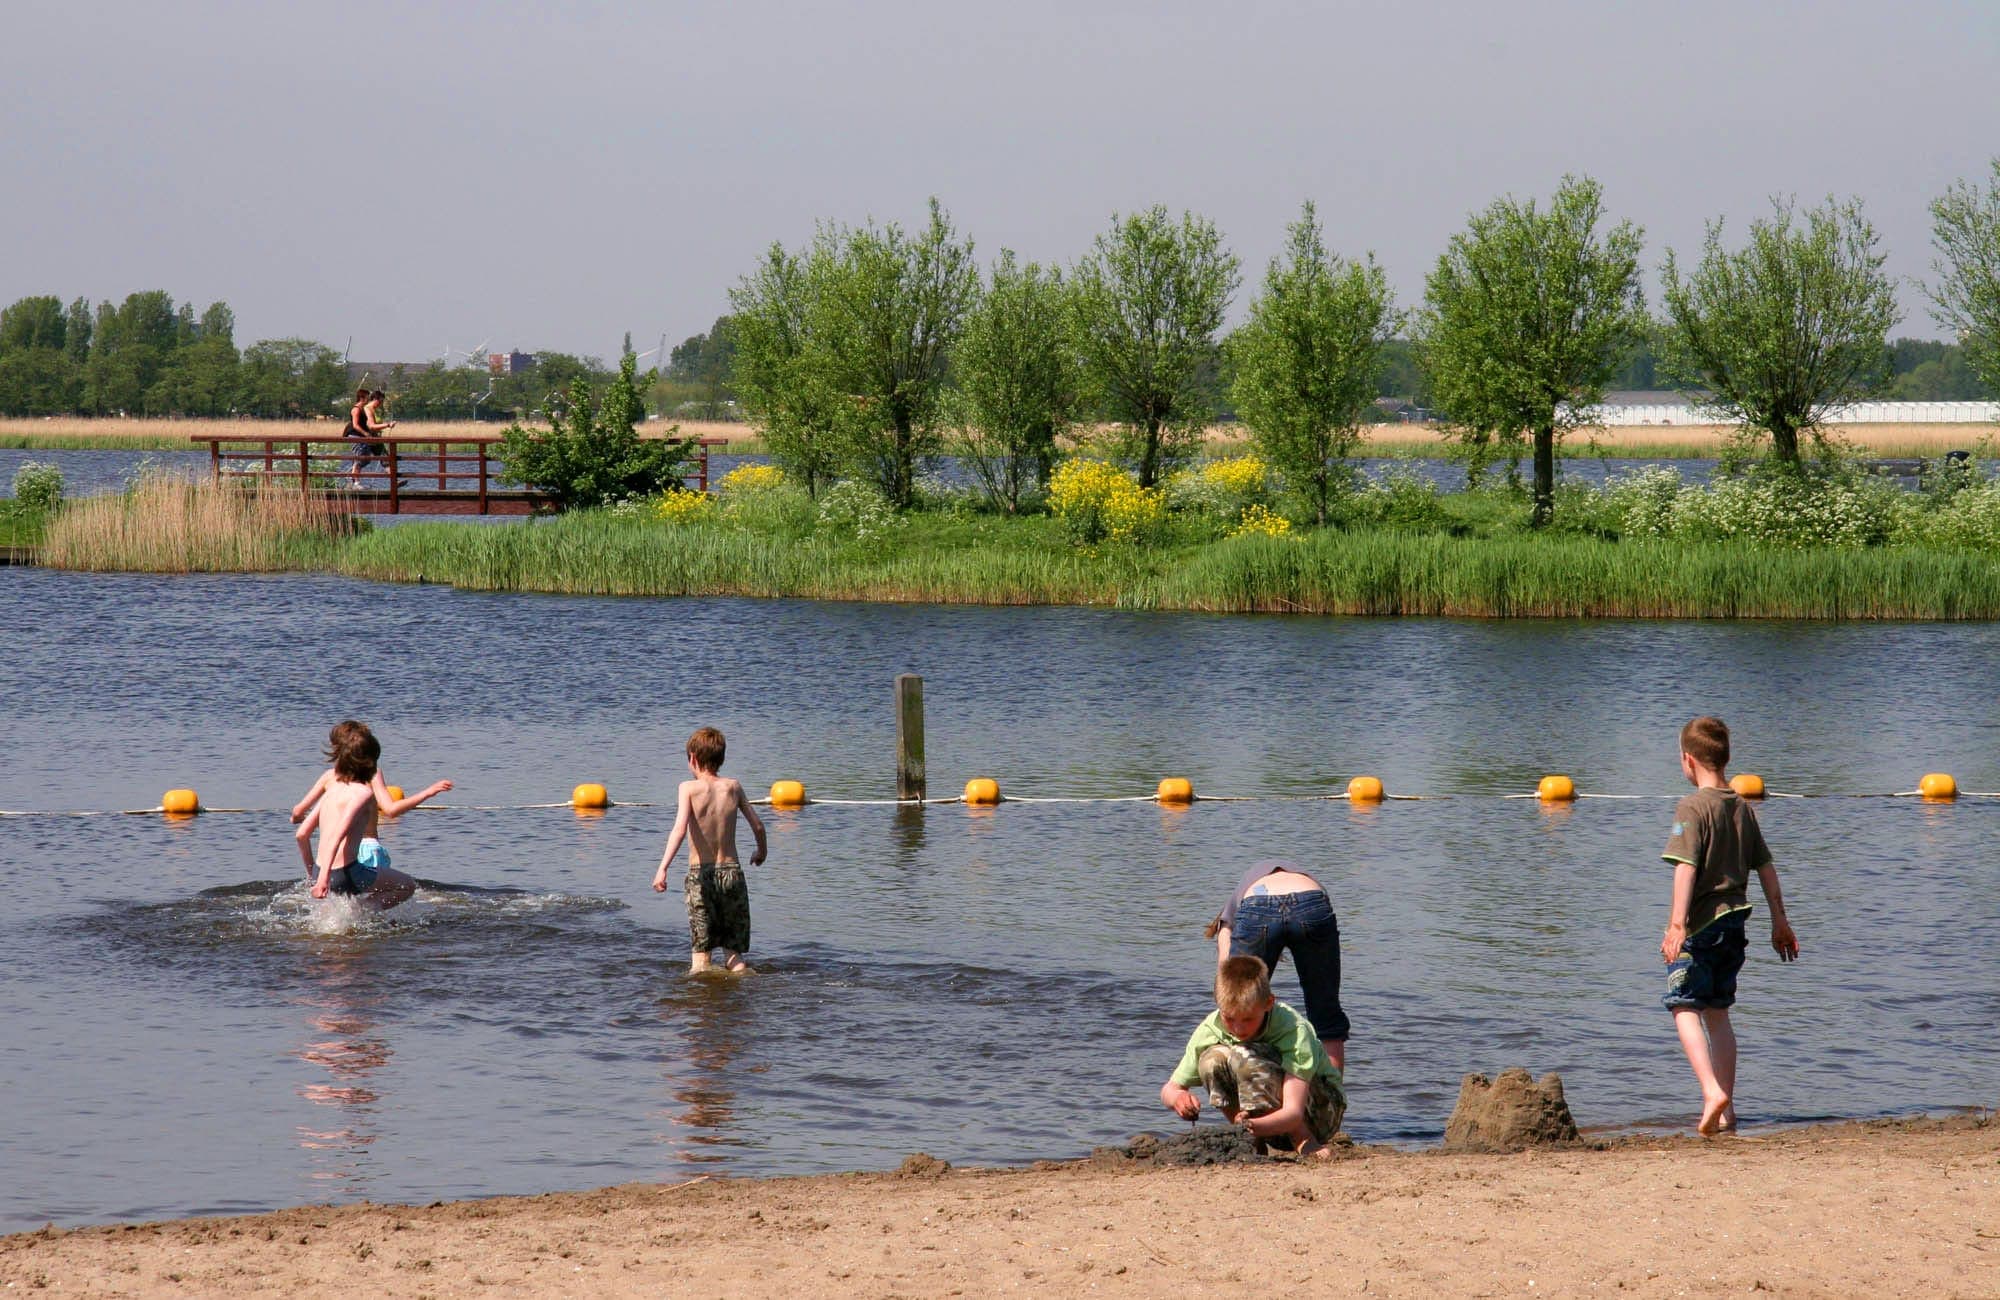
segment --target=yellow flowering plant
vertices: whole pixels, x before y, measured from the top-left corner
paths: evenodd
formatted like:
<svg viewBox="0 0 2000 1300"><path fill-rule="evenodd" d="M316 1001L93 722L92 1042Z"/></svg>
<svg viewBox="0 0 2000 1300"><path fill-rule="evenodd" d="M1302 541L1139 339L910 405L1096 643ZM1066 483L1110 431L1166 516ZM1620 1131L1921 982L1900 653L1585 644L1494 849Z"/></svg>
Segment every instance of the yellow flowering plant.
<svg viewBox="0 0 2000 1300"><path fill-rule="evenodd" d="M1151 534L1165 521L1166 509L1164 494L1157 489L1142 489L1132 475L1106 462L1079 458L1066 461L1056 469L1050 480L1049 506L1073 541L1081 545L1132 542Z"/></svg>
<svg viewBox="0 0 2000 1300"><path fill-rule="evenodd" d="M1252 504L1244 509L1239 523L1229 534L1233 537L1252 535L1278 537L1290 534L1293 526L1290 519L1260 504Z"/></svg>
<svg viewBox="0 0 2000 1300"><path fill-rule="evenodd" d="M717 490L724 494L737 494L767 491L783 486L787 480L783 471L779 466L768 464L744 464L732 469L717 482Z"/></svg>
<svg viewBox="0 0 2000 1300"><path fill-rule="evenodd" d="M704 493L684 490L667 492L660 497L655 506L655 514L666 523L679 525L697 523L712 517L715 509L713 498Z"/></svg>

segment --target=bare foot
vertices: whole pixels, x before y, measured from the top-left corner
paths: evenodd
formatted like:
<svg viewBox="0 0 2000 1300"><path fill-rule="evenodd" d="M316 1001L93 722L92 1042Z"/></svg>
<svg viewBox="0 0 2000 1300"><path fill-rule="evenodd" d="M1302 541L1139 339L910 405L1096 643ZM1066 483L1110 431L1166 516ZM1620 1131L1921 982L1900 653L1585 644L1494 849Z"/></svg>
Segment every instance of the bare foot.
<svg viewBox="0 0 2000 1300"><path fill-rule="evenodd" d="M727 973L738 976L754 974L755 970L740 958L724 967Z"/></svg>
<svg viewBox="0 0 2000 1300"><path fill-rule="evenodd" d="M1299 1149L1299 1157L1302 1162L1310 1160L1319 1163L1331 1162L1334 1153L1330 1144L1316 1141L1309 1141Z"/></svg>
<svg viewBox="0 0 2000 1300"><path fill-rule="evenodd" d="M1717 1094L1716 1096L1706 1099L1703 1112L1697 1127L1697 1133L1705 1137L1714 1137L1724 1129L1724 1116L1730 1106L1730 1098L1725 1094Z"/></svg>

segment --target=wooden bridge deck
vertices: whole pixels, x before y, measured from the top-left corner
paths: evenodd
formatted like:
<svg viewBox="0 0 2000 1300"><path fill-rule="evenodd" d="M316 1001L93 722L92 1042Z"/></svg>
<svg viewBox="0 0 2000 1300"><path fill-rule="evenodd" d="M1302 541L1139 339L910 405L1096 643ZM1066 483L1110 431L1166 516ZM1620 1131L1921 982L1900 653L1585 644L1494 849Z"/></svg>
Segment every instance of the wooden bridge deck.
<svg viewBox="0 0 2000 1300"><path fill-rule="evenodd" d="M261 438L194 433L189 440L209 447L213 475L322 495L334 509L351 514L477 515L524 516L553 508L553 497L526 488L499 485L492 450L502 440L499 434L405 435L386 433L365 439L340 436ZM726 444L725 438L694 439L698 454L695 471L687 478L689 488L707 491L709 448ZM380 444L382 455L373 454L373 444Z"/></svg>

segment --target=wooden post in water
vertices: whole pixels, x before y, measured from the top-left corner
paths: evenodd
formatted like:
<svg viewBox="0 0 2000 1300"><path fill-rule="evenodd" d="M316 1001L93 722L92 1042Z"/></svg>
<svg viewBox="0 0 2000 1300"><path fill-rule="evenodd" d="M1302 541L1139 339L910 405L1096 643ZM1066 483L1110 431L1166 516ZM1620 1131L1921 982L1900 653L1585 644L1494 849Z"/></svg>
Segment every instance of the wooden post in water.
<svg viewBox="0 0 2000 1300"><path fill-rule="evenodd" d="M906 673L896 678L897 796L899 800L922 800L926 791L924 725L921 675Z"/></svg>

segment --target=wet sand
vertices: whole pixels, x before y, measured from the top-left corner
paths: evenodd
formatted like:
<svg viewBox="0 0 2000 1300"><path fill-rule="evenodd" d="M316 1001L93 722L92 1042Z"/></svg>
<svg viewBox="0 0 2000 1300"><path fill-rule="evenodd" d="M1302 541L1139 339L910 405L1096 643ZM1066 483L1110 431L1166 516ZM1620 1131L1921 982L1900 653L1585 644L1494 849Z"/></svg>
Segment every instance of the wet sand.
<svg viewBox="0 0 2000 1300"><path fill-rule="evenodd" d="M0 1290L98 1296L632 1296L1237 1295L1293 1289L1301 1294L1498 1296L1719 1294L1992 1296L2000 1293L2000 1123L1964 1118L1807 1127L1725 1140L1649 1139L1509 1156L1353 1151L1332 1162L1160 1168L1110 1155L1013 1171L954 1171L913 1157L902 1173L757 1180L702 1178L680 1184L407 1207L306 1208L248 1217L30 1233L0 1239Z"/></svg>

